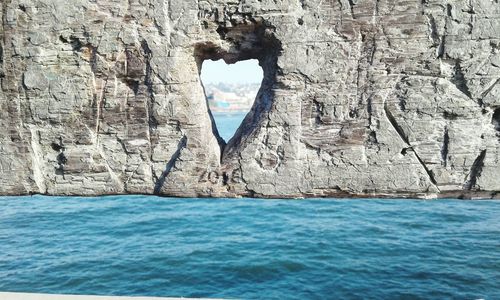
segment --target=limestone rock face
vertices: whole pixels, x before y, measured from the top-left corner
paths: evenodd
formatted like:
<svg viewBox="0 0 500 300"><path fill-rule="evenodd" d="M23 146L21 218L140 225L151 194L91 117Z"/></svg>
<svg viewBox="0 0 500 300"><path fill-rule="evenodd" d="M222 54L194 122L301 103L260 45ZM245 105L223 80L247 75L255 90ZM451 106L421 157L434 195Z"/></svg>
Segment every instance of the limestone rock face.
<svg viewBox="0 0 500 300"><path fill-rule="evenodd" d="M435 197L457 196L495 198L500 188L500 3L496 0L406 0L238 0L1 0L0 5L0 195L14 195L36 193L56 195L91 195L136 193L179 196L262 197L352 196ZM252 58L258 59L264 71L264 79L254 105L233 139L226 144L219 136L208 108L199 74L203 60L222 59L229 63Z"/></svg>

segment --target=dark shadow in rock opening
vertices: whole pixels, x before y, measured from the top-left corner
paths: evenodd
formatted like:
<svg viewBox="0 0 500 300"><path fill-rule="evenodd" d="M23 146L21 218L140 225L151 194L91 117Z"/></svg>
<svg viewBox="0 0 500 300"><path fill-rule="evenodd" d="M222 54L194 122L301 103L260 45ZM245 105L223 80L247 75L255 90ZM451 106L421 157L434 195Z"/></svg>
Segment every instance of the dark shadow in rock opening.
<svg viewBox="0 0 500 300"><path fill-rule="evenodd" d="M498 131L500 134L500 108L497 108L494 112L492 119L492 123L496 131Z"/></svg>

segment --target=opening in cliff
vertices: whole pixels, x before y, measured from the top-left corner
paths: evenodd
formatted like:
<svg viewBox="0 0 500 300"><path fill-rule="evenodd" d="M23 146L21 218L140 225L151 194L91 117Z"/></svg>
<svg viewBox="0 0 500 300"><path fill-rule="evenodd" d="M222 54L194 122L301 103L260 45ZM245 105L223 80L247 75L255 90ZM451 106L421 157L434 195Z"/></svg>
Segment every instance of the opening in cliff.
<svg viewBox="0 0 500 300"><path fill-rule="evenodd" d="M497 108L494 112L492 119L492 123L495 129L498 133L497 135L500 137L500 108Z"/></svg>
<svg viewBox="0 0 500 300"><path fill-rule="evenodd" d="M256 59L251 59L231 64L227 64L222 60L215 61L209 60L203 62L201 73L201 78L203 83L208 104L215 121L220 136L227 142L233 137L236 131L253 105L255 99L260 88L263 77L263 71Z"/></svg>
<svg viewBox="0 0 500 300"><path fill-rule="evenodd" d="M198 65L198 70L201 75L203 62L223 60L226 64L233 64L244 61L257 60L263 72L263 76L258 93L250 110L243 120L231 139L224 143L217 130L213 130L214 134L220 141L222 153L222 161L231 157L237 157L240 150L249 138L261 128L268 119L267 115L270 111L273 104L275 87L277 79L281 72L278 66L278 58L283 50L281 42L276 36L276 29L271 23L260 17L254 17L248 14L233 13L229 17L229 22L206 21L204 26L207 36L207 41L200 41L194 45L194 55ZM214 119L209 108L210 118ZM216 127L215 120L212 125Z"/></svg>

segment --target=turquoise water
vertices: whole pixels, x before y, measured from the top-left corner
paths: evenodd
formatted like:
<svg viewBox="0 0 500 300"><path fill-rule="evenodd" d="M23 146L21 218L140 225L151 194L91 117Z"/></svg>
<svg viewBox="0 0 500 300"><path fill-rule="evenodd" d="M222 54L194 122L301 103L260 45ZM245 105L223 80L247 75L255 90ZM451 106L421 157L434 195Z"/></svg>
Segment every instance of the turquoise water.
<svg viewBox="0 0 500 300"><path fill-rule="evenodd" d="M244 298L254 299L500 299L500 202L482 201L342 200L174 199L140 196L122 196L91 198L34 197L0 198L0 291L8 291L83 294Z"/></svg>
<svg viewBox="0 0 500 300"><path fill-rule="evenodd" d="M238 113L230 114L218 113L214 113L213 116L220 136L227 142L232 138L246 115L246 113Z"/></svg>

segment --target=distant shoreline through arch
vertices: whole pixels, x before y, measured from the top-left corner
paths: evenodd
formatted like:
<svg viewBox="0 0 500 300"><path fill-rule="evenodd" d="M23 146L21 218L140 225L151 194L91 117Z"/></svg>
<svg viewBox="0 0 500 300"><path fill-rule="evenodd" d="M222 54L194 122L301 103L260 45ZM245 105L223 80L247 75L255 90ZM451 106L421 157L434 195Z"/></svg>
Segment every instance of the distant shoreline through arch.
<svg viewBox="0 0 500 300"><path fill-rule="evenodd" d="M222 59L217 61L207 60L203 62L202 68L200 76L205 90L208 106L214 118L219 134L227 143L233 136L252 106L260 88L263 77L263 71L256 59L242 61L232 64L226 64Z"/></svg>

